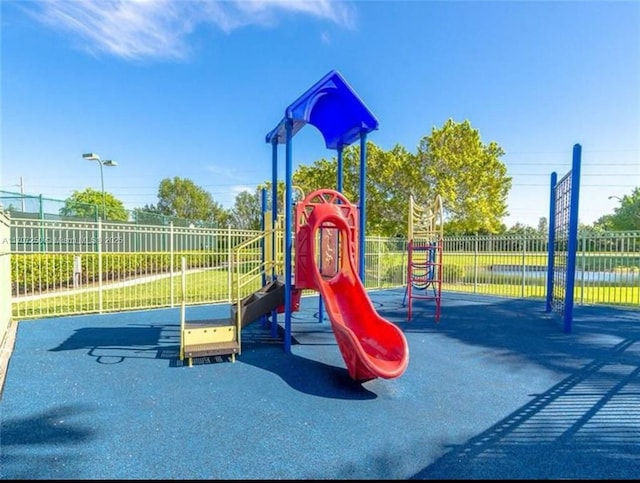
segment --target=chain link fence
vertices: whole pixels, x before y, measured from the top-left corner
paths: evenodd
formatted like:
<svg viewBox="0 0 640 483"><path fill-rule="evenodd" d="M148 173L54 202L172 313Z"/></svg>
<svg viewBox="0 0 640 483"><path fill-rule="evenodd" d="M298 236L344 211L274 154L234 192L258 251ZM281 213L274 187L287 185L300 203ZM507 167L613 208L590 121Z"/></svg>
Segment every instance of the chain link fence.
<svg viewBox="0 0 640 483"><path fill-rule="evenodd" d="M97 205L43 197L42 195L30 195L0 190L0 208L9 213L12 218L39 220L77 221L97 221L102 210L101 206ZM186 227L217 228L217 223L213 221L194 220L139 210L125 210L128 219L120 222L138 225L144 225ZM115 221L108 219L109 211L107 209L107 221Z"/></svg>

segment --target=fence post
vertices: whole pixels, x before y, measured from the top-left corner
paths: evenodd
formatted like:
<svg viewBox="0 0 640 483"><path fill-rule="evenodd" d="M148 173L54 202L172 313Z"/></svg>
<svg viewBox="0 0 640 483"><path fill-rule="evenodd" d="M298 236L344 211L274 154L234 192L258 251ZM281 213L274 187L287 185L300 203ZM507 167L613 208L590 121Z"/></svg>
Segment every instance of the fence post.
<svg viewBox="0 0 640 483"><path fill-rule="evenodd" d="M98 257L98 299L99 297L98 305L99 313L102 314L103 312L103 274L102 251L102 221L99 217L98 222L98 235L97 239Z"/></svg>
<svg viewBox="0 0 640 483"><path fill-rule="evenodd" d="M402 286L408 286L408 272L407 268L408 262L408 239L404 239L402 243L403 243L402 248L402 264L403 270L401 270L402 274Z"/></svg>
<svg viewBox="0 0 640 483"><path fill-rule="evenodd" d="M230 224L227 228L227 259L228 289L229 303L232 303L232 260L231 237L231 227Z"/></svg>
<svg viewBox="0 0 640 483"><path fill-rule="evenodd" d="M477 284L478 286L478 263L479 241L479 234L477 233L475 234L474 255L474 293L477 293L478 289Z"/></svg>
<svg viewBox="0 0 640 483"><path fill-rule="evenodd" d="M46 250L45 229L44 224L45 216L44 218L43 197L41 193L38 197L39 199L39 210L40 230L40 234L39 238L40 244L40 251L43 252Z"/></svg>
<svg viewBox="0 0 640 483"><path fill-rule="evenodd" d="M526 275L526 253L527 237L524 231L522 234L522 273L521 294L522 299L525 297Z"/></svg>
<svg viewBox="0 0 640 483"><path fill-rule="evenodd" d="M382 239L379 235L378 238L378 244L377 265L378 269L377 278L377 283L376 288L381 288L382 272L381 268L382 264Z"/></svg>
<svg viewBox="0 0 640 483"><path fill-rule="evenodd" d="M581 260L582 258L581 268L582 273L581 282L580 305L584 305L585 281L586 254L586 234L583 230L581 239L582 241L582 253Z"/></svg>
<svg viewBox="0 0 640 483"><path fill-rule="evenodd" d="M173 223L174 222L170 221L169 226L169 243L170 265L170 307L173 308L174 306L174 254L173 240L174 238L174 228Z"/></svg>

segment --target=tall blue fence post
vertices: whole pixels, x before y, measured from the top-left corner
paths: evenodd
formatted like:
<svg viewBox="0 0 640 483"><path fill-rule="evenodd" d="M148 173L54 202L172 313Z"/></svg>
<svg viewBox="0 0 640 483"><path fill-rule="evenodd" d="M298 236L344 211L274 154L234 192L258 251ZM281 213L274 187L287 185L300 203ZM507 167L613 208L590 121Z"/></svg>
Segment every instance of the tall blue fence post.
<svg viewBox="0 0 640 483"><path fill-rule="evenodd" d="M549 207L548 238L548 252L547 275L546 306L546 312L552 312L552 304L554 285L555 244L556 204L555 188L557 183L557 173L552 171L550 179L550 198Z"/></svg>
<svg viewBox="0 0 640 483"><path fill-rule="evenodd" d="M573 316L574 295L576 264L576 258L578 242L577 238L578 230L578 217L579 199L580 177L581 155L581 144L574 144L573 150L570 208L569 229L569 236L567 252L568 257L567 262L567 284L565 297L564 330L567 333L571 332Z"/></svg>
<svg viewBox="0 0 640 483"><path fill-rule="evenodd" d="M360 136L360 185L359 189L360 203L359 232L359 276L362 282L365 287L365 241L366 219L366 177L367 173L366 168L366 147L367 133L363 131Z"/></svg>
<svg viewBox="0 0 640 483"><path fill-rule="evenodd" d="M284 349L286 353L291 353L291 347L292 291L292 265L291 261L292 251L292 229L291 231L292 218L292 155L293 119L287 119L285 124L286 132L286 154L285 175L286 179L285 190L285 228L284 232L285 242L285 324Z"/></svg>
<svg viewBox="0 0 640 483"><path fill-rule="evenodd" d="M278 181L278 136L274 136L272 140L272 185L271 206L272 218L271 222L272 236L272 247L273 251L272 255L275 259L275 245L277 241L275 233L275 229L277 225L278 210L277 201L278 197L277 193ZM277 321L278 319L277 310L273 310L272 314L271 333L272 338L277 336ZM272 280L277 279L277 274L275 264L272 270Z"/></svg>

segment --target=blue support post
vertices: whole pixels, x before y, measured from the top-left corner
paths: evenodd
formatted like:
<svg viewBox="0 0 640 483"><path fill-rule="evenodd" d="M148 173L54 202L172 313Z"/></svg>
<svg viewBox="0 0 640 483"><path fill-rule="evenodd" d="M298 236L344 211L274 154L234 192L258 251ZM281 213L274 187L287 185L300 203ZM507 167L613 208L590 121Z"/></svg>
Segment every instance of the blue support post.
<svg viewBox="0 0 640 483"><path fill-rule="evenodd" d="M272 194L271 199L272 207L271 205L272 215L272 229L276 228L278 212L277 201L278 169L278 137L274 136L272 143ZM273 310L272 313L271 336L276 338L277 334L277 321L278 319L277 310ZM276 236L275 238L275 230L272 235L272 249L275 250ZM277 279L277 274L274 267L272 271L272 280Z"/></svg>
<svg viewBox="0 0 640 483"><path fill-rule="evenodd" d="M564 333L570 333L572 329L576 264L578 224L579 193L580 181L581 149L581 144L575 144L573 148L570 209L569 228L569 236L567 252L568 257L567 262L567 279L564 321Z"/></svg>
<svg viewBox="0 0 640 483"><path fill-rule="evenodd" d="M271 205L272 215L272 229L276 227L278 214L277 199L278 171L278 137L274 136L272 143L272 194L271 199L272 207ZM272 239L275 248L275 233ZM274 268L273 274L274 279L276 274Z"/></svg>
<svg viewBox="0 0 640 483"><path fill-rule="evenodd" d="M551 312L554 287L555 255L555 238L556 232L555 228L556 220L556 195L557 173L552 171L550 181L550 192L548 234L548 259L547 278L546 301L546 312Z"/></svg>
<svg viewBox="0 0 640 483"><path fill-rule="evenodd" d="M337 191L342 193L343 187L343 145L339 145L337 149Z"/></svg>
<svg viewBox="0 0 640 483"><path fill-rule="evenodd" d="M284 348L286 353L291 353L291 319L292 315L291 311L292 299L292 265L291 261L292 249L292 232L291 228L292 220L292 155L292 143L293 119L287 119L285 127L286 133L286 156L285 175L286 179L285 190L285 272L285 325Z"/></svg>
<svg viewBox="0 0 640 483"><path fill-rule="evenodd" d="M359 228L359 275L363 285L365 282L365 240L366 218L366 145L367 133L363 131L360 135L360 185L359 189L360 205Z"/></svg>

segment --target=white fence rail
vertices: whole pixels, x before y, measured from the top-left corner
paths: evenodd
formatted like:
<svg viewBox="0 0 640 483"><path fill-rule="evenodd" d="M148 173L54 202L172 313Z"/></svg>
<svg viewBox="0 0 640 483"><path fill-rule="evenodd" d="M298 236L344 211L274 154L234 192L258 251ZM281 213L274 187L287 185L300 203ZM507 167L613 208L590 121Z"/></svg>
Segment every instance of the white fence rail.
<svg viewBox="0 0 640 483"><path fill-rule="evenodd" d="M187 261L187 304L229 303L232 299L232 279L229 266L234 248L256 237L260 231L141 225L116 223L13 219L10 226L12 310L14 318L20 319L178 306L179 302L181 278L180 261L183 256ZM469 236L465 237L444 237L444 261L443 290L482 293L511 297L545 297L546 284L547 244L545 237L503 236ZM585 304L616 304L640 308L640 232L613 232L581 237L577 259L575 302ZM400 238L367 237L365 247L365 286L370 289L407 286L407 240ZM249 267L262 263L262 250L253 249L242 256Z"/></svg>

